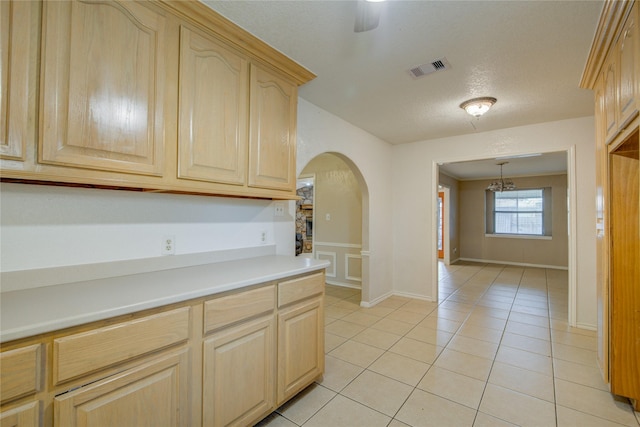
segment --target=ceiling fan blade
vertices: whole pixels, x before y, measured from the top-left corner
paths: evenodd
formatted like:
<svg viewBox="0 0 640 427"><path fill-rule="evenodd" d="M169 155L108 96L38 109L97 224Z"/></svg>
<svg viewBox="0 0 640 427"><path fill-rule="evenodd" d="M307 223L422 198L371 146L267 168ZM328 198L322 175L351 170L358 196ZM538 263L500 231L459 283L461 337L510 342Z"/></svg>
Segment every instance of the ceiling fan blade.
<svg viewBox="0 0 640 427"><path fill-rule="evenodd" d="M382 2L374 2L363 0L358 0L357 3L356 17L354 27L355 33L368 31L377 28L379 23L382 7Z"/></svg>

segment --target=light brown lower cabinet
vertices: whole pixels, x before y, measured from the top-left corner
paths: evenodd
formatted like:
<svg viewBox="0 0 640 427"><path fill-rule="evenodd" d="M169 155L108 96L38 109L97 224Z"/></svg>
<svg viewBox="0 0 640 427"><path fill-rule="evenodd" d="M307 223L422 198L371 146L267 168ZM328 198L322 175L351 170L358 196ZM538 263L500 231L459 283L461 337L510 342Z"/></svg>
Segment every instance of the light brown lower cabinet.
<svg viewBox="0 0 640 427"><path fill-rule="evenodd" d="M0 389L2 393L0 412L0 427L45 426L83 427L128 426L252 426L324 373L324 327L323 314L324 272L315 272L240 290L232 291L50 333L0 345Z"/></svg>
<svg viewBox="0 0 640 427"><path fill-rule="evenodd" d="M189 412L184 409L189 407L189 349L183 349L178 352L150 359L137 366L110 377L58 396L54 400L54 426L69 427L102 427L107 426L132 427L189 426Z"/></svg>

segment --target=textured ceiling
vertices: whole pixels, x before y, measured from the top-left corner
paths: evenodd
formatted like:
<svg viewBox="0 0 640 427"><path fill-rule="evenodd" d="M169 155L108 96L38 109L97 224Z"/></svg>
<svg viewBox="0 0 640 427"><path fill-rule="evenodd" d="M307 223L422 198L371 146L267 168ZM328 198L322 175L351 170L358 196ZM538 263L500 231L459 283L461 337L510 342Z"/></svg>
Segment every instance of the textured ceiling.
<svg viewBox="0 0 640 427"><path fill-rule="evenodd" d="M379 27L369 32L353 33L356 1L297 0L291 1L221 1L203 0L212 8L314 72L318 77L300 88L301 97L384 140L396 144L593 115L593 92L578 87L602 6L602 1L451 1L415 1L389 0L384 4ZM493 109L480 119L474 119L458 107L461 101L478 96L492 96L499 99ZM446 57L452 68L414 80L406 72L410 67Z"/></svg>

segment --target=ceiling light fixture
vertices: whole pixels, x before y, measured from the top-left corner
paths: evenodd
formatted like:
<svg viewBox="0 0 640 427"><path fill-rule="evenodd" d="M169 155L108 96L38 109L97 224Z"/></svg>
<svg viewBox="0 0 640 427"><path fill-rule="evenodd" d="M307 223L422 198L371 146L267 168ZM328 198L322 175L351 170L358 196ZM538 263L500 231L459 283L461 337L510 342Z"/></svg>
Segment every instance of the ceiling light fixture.
<svg viewBox="0 0 640 427"><path fill-rule="evenodd" d="M504 179L502 171L503 165L504 165L510 162L502 162L496 164L500 166L500 180L496 180L492 182L487 188L489 190L493 192L511 191L516 189L516 187L512 180L508 178Z"/></svg>
<svg viewBox="0 0 640 427"><path fill-rule="evenodd" d="M464 109L467 113L477 118L481 116L487 112L497 101L497 99L492 97L481 97L477 98L471 99L460 104L460 108Z"/></svg>

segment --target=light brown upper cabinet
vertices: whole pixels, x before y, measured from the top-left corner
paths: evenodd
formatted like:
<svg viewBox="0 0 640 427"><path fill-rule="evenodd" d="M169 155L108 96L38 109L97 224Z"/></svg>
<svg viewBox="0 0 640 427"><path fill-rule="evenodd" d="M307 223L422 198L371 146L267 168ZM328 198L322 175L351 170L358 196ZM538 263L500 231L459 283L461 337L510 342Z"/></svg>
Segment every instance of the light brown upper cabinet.
<svg viewBox="0 0 640 427"><path fill-rule="evenodd" d="M249 176L249 186L263 188L291 191L295 191L296 127L297 87L294 85L255 65L251 65L251 114L250 137Z"/></svg>
<svg viewBox="0 0 640 427"><path fill-rule="evenodd" d="M42 136L39 160L43 163L138 174L163 175L163 96L165 80L165 18L143 5L132 2L44 2L44 22L42 54L43 69L42 84L43 108L41 116Z"/></svg>
<svg viewBox="0 0 640 427"><path fill-rule="evenodd" d="M25 157L28 142L33 142L35 135L35 128L34 124L36 99L35 85L36 61L38 33L38 5L32 2L16 1L0 1L0 118L0 158L22 161Z"/></svg>
<svg viewBox="0 0 640 427"><path fill-rule="evenodd" d="M179 153L178 174L180 178L232 184L244 184L246 180L246 160L248 141L247 133L248 117L248 61L244 58L217 43L213 38L181 24L180 32L179 115L178 147Z"/></svg>
<svg viewBox="0 0 640 427"><path fill-rule="evenodd" d="M0 148L0 170L3 179L29 183L47 182L166 192L276 199L295 199L295 164L297 87L316 77L310 72L198 1L117 1L76 0L57 2L0 1L1 80L0 113L10 120L2 121Z"/></svg>
<svg viewBox="0 0 640 427"><path fill-rule="evenodd" d="M633 119L638 112L640 100L640 79L638 69L640 43L640 36L638 28L638 16L637 11L631 13L628 17L620 35L617 45L617 51L619 68L618 73L619 77L618 90L617 114L619 127L623 128Z"/></svg>

